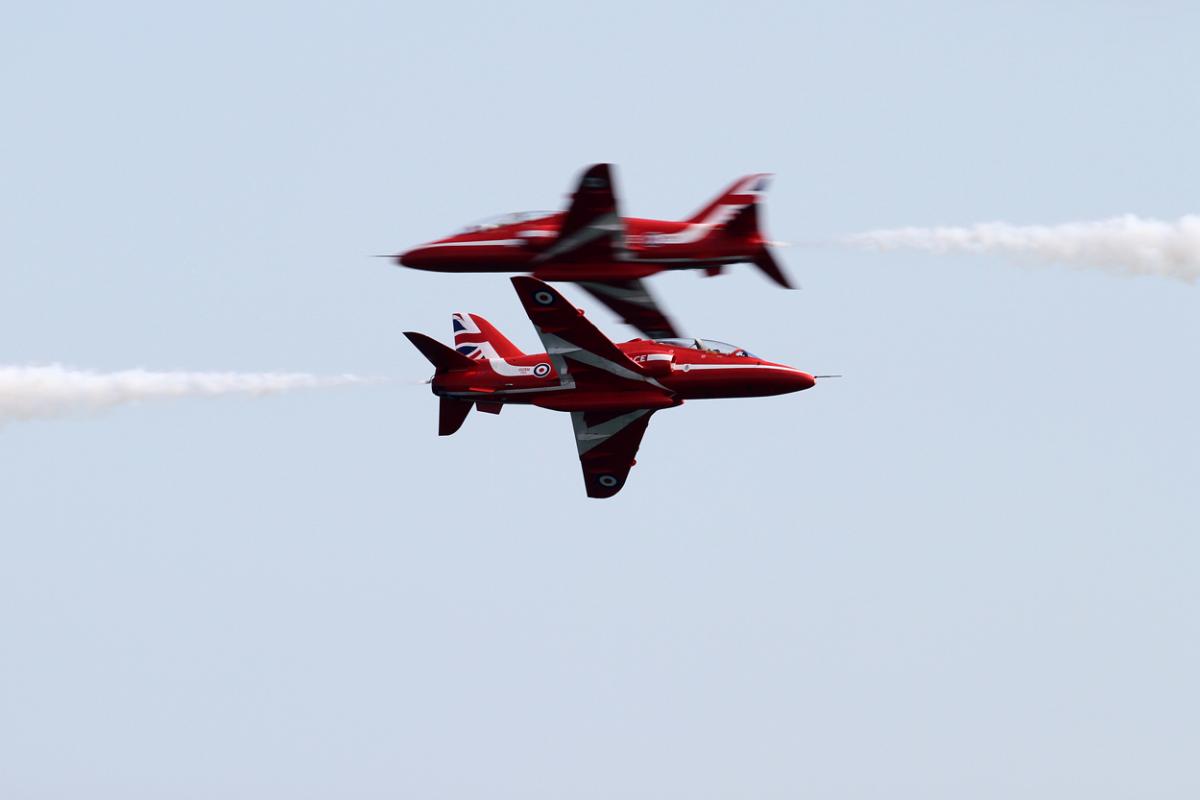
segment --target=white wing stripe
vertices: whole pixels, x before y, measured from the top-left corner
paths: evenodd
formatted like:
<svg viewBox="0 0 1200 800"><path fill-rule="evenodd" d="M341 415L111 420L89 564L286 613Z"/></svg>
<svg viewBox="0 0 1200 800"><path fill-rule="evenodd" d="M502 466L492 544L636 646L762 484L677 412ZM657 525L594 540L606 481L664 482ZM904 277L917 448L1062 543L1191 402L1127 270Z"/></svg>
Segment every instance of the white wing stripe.
<svg viewBox="0 0 1200 800"><path fill-rule="evenodd" d="M566 237L562 237L536 258L534 262L545 262L561 254L576 249L600 237L623 232L624 228L621 219L615 212L611 212L595 219L584 227ZM613 244L617 257L621 257L620 250L623 246L623 242L618 242Z"/></svg>
<svg viewBox="0 0 1200 800"><path fill-rule="evenodd" d="M576 436L579 455L583 455L618 433L629 425L651 412L647 409L640 409L622 415L595 426L587 426L582 412L575 412L571 414Z"/></svg>
<svg viewBox="0 0 1200 800"><path fill-rule="evenodd" d="M628 380L643 381L661 389L666 389L659 382L585 349L554 334L546 334L538 327L538 332L552 359L556 357L561 358L569 356L573 360L599 369ZM560 369L560 375L566 375L566 369Z"/></svg>

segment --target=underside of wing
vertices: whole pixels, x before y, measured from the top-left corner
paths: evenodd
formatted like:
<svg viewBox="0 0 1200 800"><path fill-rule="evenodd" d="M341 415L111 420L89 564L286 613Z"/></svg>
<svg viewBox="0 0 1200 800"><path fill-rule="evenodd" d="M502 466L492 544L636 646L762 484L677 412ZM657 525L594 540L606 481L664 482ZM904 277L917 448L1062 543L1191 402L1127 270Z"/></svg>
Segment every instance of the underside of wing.
<svg viewBox="0 0 1200 800"><path fill-rule="evenodd" d="M619 215L616 199L612 185L610 164L596 164L587 169L582 176L561 224L557 239L535 259L534 264L555 263L573 263L593 261L610 262L624 260L626 256L624 225Z"/></svg>
<svg viewBox="0 0 1200 800"><path fill-rule="evenodd" d="M671 321L662 311L641 279L614 281L579 281L577 284L622 317L623 321L637 329L645 336L652 339L663 338L673 338L681 336Z"/></svg>
<svg viewBox="0 0 1200 800"><path fill-rule="evenodd" d="M608 498L619 492L624 486L653 411L648 409L637 409L608 412L575 412L571 414L587 495L594 498Z"/></svg>

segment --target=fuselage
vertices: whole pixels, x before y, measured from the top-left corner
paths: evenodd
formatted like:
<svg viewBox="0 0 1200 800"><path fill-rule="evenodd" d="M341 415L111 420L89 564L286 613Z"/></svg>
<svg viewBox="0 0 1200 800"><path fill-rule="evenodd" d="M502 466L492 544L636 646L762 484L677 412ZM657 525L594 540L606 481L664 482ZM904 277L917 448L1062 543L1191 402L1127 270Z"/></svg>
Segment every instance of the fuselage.
<svg viewBox="0 0 1200 800"><path fill-rule="evenodd" d="M556 241L564 214L555 212L523 212L478 225L451 236L424 244L396 256L397 263L410 268L439 272L530 272L545 280L588 280L641 278L664 270L678 269L715 268L753 260L765 245L756 231L746 236L721 235L720 225L727 213L719 209L708 218L693 222L631 218L622 218L625 232L623 259L616 261L599 261L580 259L554 260L542 263L539 259Z"/></svg>
<svg viewBox="0 0 1200 800"><path fill-rule="evenodd" d="M625 408L663 408L680 404L683 400L778 395L810 388L816 383L812 375L789 366L766 361L739 348L705 340L680 340L673 342L637 339L617 345L623 353L641 366L648 380L623 380L603 370L572 370L569 381L562 383L552 361L546 354L532 354L506 358L480 358L473 369L438 373L431 384L435 394L487 403L512 403L531 404L555 410L580 411Z"/></svg>

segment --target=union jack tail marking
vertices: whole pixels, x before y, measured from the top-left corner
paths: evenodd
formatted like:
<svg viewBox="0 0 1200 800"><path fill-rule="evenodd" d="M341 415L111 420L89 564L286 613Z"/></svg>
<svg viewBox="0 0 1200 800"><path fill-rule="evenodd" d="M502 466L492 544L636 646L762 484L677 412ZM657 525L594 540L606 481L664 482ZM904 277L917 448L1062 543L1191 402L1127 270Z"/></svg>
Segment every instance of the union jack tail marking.
<svg viewBox="0 0 1200 800"><path fill-rule="evenodd" d="M455 313L452 318L452 324L454 335L454 347L457 352L474 360L517 358L525 354L495 328L490 322L478 315L466 313Z"/></svg>

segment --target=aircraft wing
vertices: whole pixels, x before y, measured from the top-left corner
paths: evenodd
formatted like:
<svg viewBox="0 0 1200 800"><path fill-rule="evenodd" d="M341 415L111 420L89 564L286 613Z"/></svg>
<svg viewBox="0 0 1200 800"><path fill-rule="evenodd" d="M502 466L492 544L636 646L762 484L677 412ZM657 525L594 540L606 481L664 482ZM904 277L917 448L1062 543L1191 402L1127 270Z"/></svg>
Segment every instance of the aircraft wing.
<svg viewBox="0 0 1200 800"><path fill-rule="evenodd" d="M667 390L584 317L582 312L549 285L533 277L515 276L511 281L546 350L562 382L573 383L572 364L583 365L625 380L646 383L666 394Z"/></svg>
<svg viewBox="0 0 1200 800"><path fill-rule="evenodd" d="M607 498L619 492L625 483L651 416L655 411L648 409L602 413L592 412L571 412L576 441L588 497Z"/></svg>
<svg viewBox="0 0 1200 800"><path fill-rule="evenodd" d="M580 281L576 283L623 318L623 321L637 329L648 338L675 338L680 336L673 324L658 306L654 298L640 279L610 281Z"/></svg>
<svg viewBox="0 0 1200 800"><path fill-rule="evenodd" d="M619 215L616 198L613 191L610 165L602 163L591 166L583 174L562 221L556 240L534 260L534 264L551 262L612 261L624 260L626 256L624 224Z"/></svg>
<svg viewBox="0 0 1200 800"><path fill-rule="evenodd" d="M656 409L678 405L678 400L584 317L583 313L547 284L532 277L515 276L511 280L563 384L575 387L584 394L598 393L607 410L571 411L577 446L588 496L602 499L615 495L625 483L650 417Z"/></svg>

